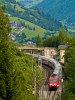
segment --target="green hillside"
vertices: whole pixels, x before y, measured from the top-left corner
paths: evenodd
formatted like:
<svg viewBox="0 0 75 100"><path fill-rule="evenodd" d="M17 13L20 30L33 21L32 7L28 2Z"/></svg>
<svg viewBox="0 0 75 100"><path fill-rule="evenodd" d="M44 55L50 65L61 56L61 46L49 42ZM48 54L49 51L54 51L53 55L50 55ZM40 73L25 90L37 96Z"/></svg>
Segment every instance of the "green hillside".
<svg viewBox="0 0 75 100"><path fill-rule="evenodd" d="M28 8L35 6L44 0L15 0L18 2L22 5Z"/></svg>
<svg viewBox="0 0 75 100"><path fill-rule="evenodd" d="M35 24L47 30L51 30L49 31L54 30L58 30L60 28L61 24L61 23L57 21L57 20L53 18L49 15L48 14L46 15L42 12L40 11L36 8L32 8L28 9L30 8L24 8L26 7L22 6L17 2L13 3L15 2L11 3L13 2L8 3L10 2L6 2L6 12L10 14L11 16L18 17L22 19L26 20Z"/></svg>
<svg viewBox="0 0 75 100"><path fill-rule="evenodd" d="M41 34L41 36L45 35L42 33L46 32L46 30L28 21L21 19L17 17L9 17L10 22L11 21L22 22L26 24L27 25L32 26L30 27L35 27L35 31L31 30L28 29L24 27L20 30L16 30L18 31L16 32L22 34L20 33L25 32L27 37L28 39L28 37L31 38L34 36L38 36L36 35ZM14 29L14 31L15 31L15 30Z"/></svg>
<svg viewBox="0 0 75 100"><path fill-rule="evenodd" d="M3 5L7 6L6 7L5 12L9 15L10 23L12 30L10 36L12 39L13 40L18 43L24 43L28 41L31 41L35 43L36 41L36 37L39 33L40 35L40 36L44 38L44 39L48 37L47 36L51 35L51 33L55 33L53 32L58 31L61 26L61 23L57 21L57 20L53 18L49 15L48 14L46 15L42 12L40 11L36 8L27 8L21 5L17 2L15 1L17 0L10 0L12 1L6 0L4 0Z"/></svg>
<svg viewBox="0 0 75 100"><path fill-rule="evenodd" d="M10 27L12 27L12 31L11 31L11 34L14 34L15 37L15 40L18 43L18 42L23 42L22 39L24 39L24 42L26 42L29 39L33 41L32 39L34 38L35 39L39 33L41 37L43 37L45 32L47 32L48 31L28 21L24 20L17 17L9 17L9 20L10 20L10 24L11 22L14 23L14 25ZM26 38L24 38L24 35L23 38L22 38L22 34L25 34ZM20 35L20 39L18 35ZM17 24L17 26L15 24ZM19 29L18 28L19 27ZM15 22L15 23L14 22ZM18 37L17 37L18 36Z"/></svg>

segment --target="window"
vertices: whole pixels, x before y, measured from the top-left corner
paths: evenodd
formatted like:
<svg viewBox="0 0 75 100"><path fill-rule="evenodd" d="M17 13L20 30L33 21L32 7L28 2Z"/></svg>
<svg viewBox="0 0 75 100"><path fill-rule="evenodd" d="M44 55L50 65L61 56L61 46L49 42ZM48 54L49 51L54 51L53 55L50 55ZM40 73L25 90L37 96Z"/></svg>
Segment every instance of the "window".
<svg viewBox="0 0 75 100"><path fill-rule="evenodd" d="M50 80L51 83L55 83L57 81L55 80Z"/></svg>

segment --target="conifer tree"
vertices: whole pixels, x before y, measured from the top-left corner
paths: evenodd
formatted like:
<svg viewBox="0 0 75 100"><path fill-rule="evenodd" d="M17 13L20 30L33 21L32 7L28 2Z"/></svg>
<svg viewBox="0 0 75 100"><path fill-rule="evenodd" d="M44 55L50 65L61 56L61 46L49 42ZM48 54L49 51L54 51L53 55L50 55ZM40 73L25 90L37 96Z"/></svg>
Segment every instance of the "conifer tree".
<svg viewBox="0 0 75 100"><path fill-rule="evenodd" d="M66 29L65 31L64 27L61 27L59 31L58 39L60 44L65 44L66 43L68 39L68 35Z"/></svg>
<svg viewBox="0 0 75 100"><path fill-rule="evenodd" d="M12 79L13 65L13 53L11 49L11 45L9 41L8 34L10 31L9 22L8 24L9 21L7 15L6 16L1 8L0 11L0 98L3 100L11 100L12 94L12 82L13 84Z"/></svg>
<svg viewBox="0 0 75 100"><path fill-rule="evenodd" d="M66 79L64 91L62 94L62 100L65 100L63 99L68 100L75 100L75 83L74 85L75 81L75 37L72 38L71 36L68 42L68 48L66 49L65 56L65 64L64 68L67 75L67 81Z"/></svg>
<svg viewBox="0 0 75 100"><path fill-rule="evenodd" d="M37 37L36 45L39 47L41 47L43 44L42 39L39 34Z"/></svg>

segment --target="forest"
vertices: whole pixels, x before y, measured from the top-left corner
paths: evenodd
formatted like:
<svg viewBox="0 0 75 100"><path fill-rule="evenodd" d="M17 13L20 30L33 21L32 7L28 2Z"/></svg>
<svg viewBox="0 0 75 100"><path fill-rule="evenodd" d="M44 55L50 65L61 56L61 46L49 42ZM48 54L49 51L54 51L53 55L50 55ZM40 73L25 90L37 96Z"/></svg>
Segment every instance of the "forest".
<svg viewBox="0 0 75 100"><path fill-rule="evenodd" d="M35 84L38 84L38 82L41 78L42 80L42 70L40 70L37 66L37 64L36 64L34 59L31 59L33 58L25 54L19 50L18 50L16 46L11 40L9 37L9 32L10 34L11 29L9 25L9 21L8 17L0 7L0 100L36 100L36 97L38 97L34 95L33 97L32 93L34 84L34 78L32 72L33 74L32 69L32 65L33 63L34 72L34 76L36 72L36 77L37 83ZM32 64L31 62L32 60Z"/></svg>

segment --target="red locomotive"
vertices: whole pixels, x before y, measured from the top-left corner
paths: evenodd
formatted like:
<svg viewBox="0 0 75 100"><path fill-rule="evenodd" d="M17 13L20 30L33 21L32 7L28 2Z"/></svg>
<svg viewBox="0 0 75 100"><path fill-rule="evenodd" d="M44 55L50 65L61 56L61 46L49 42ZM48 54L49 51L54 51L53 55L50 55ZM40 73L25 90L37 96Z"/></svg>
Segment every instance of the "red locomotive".
<svg viewBox="0 0 75 100"><path fill-rule="evenodd" d="M57 68L57 66L54 70L54 71L51 76L48 80L48 84L49 90L52 89L57 89L59 85L59 81L61 80L62 74L62 68L60 67Z"/></svg>
<svg viewBox="0 0 75 100"><path fill-rule="evenodd" d="M59 78L49 78L48 80L48 84L49 90L52 89L57 89L59 85Z"/></svg>

